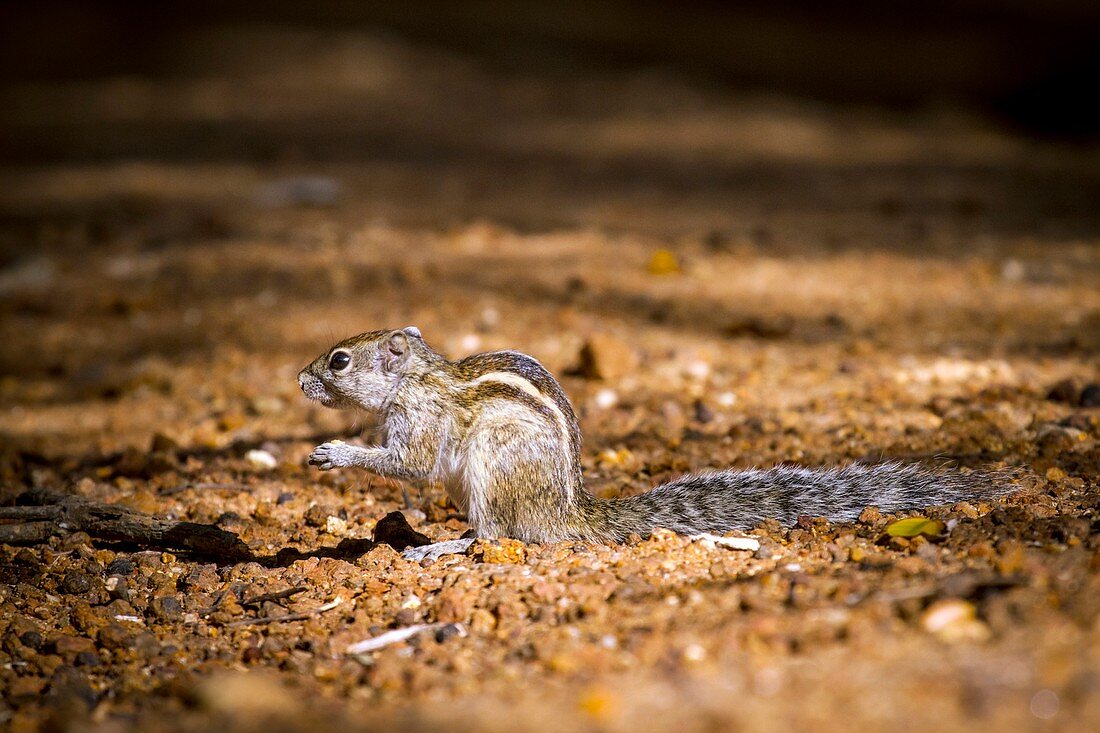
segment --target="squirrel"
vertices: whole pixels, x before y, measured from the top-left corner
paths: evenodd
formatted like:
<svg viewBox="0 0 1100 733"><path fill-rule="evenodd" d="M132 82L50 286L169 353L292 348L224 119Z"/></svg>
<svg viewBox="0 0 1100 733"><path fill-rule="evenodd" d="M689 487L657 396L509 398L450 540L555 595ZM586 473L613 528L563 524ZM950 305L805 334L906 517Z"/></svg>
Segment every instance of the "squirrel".
<svg viewBox="0 0 1100 733"><path fill-rule="evenodd" d="M533 357L514 351L482 352L453 362L431 348L416 327L370 331L337 343L300 372L297 379L305 396L329 408L369 411L380 417L384 445L363 448L340 441L326 442L314 448L307 461L321 470L357 466L386 477L415 482L437 481L466 515L472 530L460 539L405 550L407 559L433 559L450 552L464 552L476 538L511 537L531 544L572 539L621 544L633 533L645 537L657 527L688 535L750 529L767 518L791 525L802 515L823 516L833 520L854 520L868 504L890 512L991 494L991 475L942 473L896 462L818 469L778 466L769 469L723 470L686 475L639 495L610 499L598 498L585 489L581 465L581 435L575 411L557 380Z"/></svg>

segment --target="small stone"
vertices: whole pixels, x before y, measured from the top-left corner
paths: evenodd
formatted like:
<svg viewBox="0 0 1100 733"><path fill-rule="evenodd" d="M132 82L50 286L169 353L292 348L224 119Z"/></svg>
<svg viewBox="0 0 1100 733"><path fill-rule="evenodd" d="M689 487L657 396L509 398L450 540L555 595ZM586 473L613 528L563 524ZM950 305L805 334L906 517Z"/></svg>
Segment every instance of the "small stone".
<svg viewBox="0 0 1100 733"><path fill-rule="evenodd" d="M69 571L65 576L60 586L60 590L66 594L77 595L85 594L91 590L92 584L88 576L78 571Z"/></svg>
<svg viewBox="0 0 1100 733"><path fill-rule="evenodd" d="M29 648L36 650L41 650L45 643L45 637L40 633L34 630L30 630L22 633L19 637L21 643Z"/></svg>
<svg viewBox="0 0 1100 733"><path fill-rule="evenodd" d="M247 425L248 421L247 417L242 413L234 411L224 414L218 418L217 423L218 428L224 432L231 432L239 429Z"/></svg>
<svg viewBox="0 0 1100 733"><path fill-rule="evenodd" d="M998 555L995 560L997 571L1003 575L1011 575L1020 572L1023 568L1025 559L1024 546L1019 542L1014 540L1006 539L997 544Z"/></svg>
<svg viewBox="0 0 1100 733"><path fill-rule="evenodd" d="M347 521L337 516L329 516L326 518L325 531L334 536L344 536L347 532Z"/></svg>
<svg viewBox="0 0 1100 733"><path fill-rule="evenodd" d="M62 657L73 658L81 652L90 651L94 651L94 645L90 638L68 635L61 635L55 639L52 645L54 652Z"/></svg>
<svg viewBox="0 0 1100 733"><path fill-rule="evenodd" d="M1055 458L1062 454L1070 452L1082 441L1087 437L1082 431L1073 428L1065 427L1055 424L1045 424L1039 429L1036 442L1040 456L1047 458Z"/></svg>
<svg viewBox="0 0 1100 733"><path fill-rule="evenodd" d="M694 418L696 422L703 424L711 422L714 418L714 414L701 399L697 399L694 403L693 407L694 411Z"/></svg>
<svg viewBox="0 0 1100 733"><path fill-rule="evenodd" d="M129 558L123 557L118 557L107 565L106 572L109 575L116 575L126 577L130 576L134 571L134 564Z"/></svg>
<svg viewBox="0 0 1100 733"><path fill-rule="evenodd" d="M286 408L286 402L282 399L276 396L258 396L251 399L249 403L250 410L259 415L275 415L284 412Z"/></svg>
<svg viewBox="0 0 1100 733"><path fill-rule="evenodd" d="M182 615L182 608L180 603L175 597L169 596L160 596L153 599L150 605L150 608L156 618L162 621L173 621L179 619Z"/></svg>
<svg viewBox="0 0 1100 733"><path fill-rule="evenodd" d="M417 623L419 619L417 612L415 610L406 608L398 611L394 616L394 623L398 628L411 626Z"/></svg>
<svg viewBox="0 0 1100 733"><path fill-rule="evenodd" d="M133 636L123 627L117 623L112 623L100 629L97 635L97 643L102 648L114 650L123 649L129 646Z"/></svg>
<svg viewBox="0 0 1100 733"><path fill-rule="evenodd" d="M376 524L373 538L374 542L388 545L398 551L411 547L416 547L431 544L431 539L425 535L413 529L402 512L398 511L393 511L383 517Z"/></svg>
<svg viewBox="0 0 1100 733"><path fill-rule="evenodd" d="M481 608L477 608L473 610L470 619L470 627L476 634L483 635L490 633L495 629L497 622L495 617L488 610Z"/></svg>
<svg viewBox="0 0 1100 733"><path fill-rule="evenodd" d="M84 651L77 653L74 662L76 666L98 666L101 664L101 660L98 654L93 651Z"/></svg>
<svg viewBox="0 0 1100 733"><path fill-rule="evenodd" d="M1056 466L1048 469L1045 473L1045 478L1051 482L1058 482L1063 480L1067 477L1067 473L1062 469Z"/></svg>
<svg viewBox="0 0 1100 733"><path fill-rule="evenodd" d="M920 617L921 628L948 643L969 642L980 642L988 640L991 635L988 627L977 618L976 610L972 603L958 599L945 599L933 603Z"/></svg>
<svg viewBox="0 0 1100 733"><path fill-rule="evenodd" d="M32 698L41 695L46 685L46 681L43 677L29 676L17 676L10 680L7 692L7 697L11 700L17 702L25 698Z"/></svg>
<svg viewBox="0 0 1100 733"><path fill-rule="evenodd" d="M978 509L971 503L965 501L959 502L952 507L953 511L955 511L970 519L977 519L980 515Z"/></svg>
<svg viewBox="0 0 1100 733"><path fill-rule="evenodd" d="M502 538L490 541L482 541L475 544L472 554L478 560L485 563L514 564L520 564L526 561L526 546L520 541L508 538Z"/></svg>
<svg viewBox="0 0 1100 733"><path fill-rule="evenodd" d="M467 636L467 632L461 624L453 623L449 623L437 629L435 633L435 638L438 643L443 643L453 638L459 638Z"/></svg>
<svg viewBox="0 0 1100 733"><path fill-rule="evenodd" d="M1047 394L1047 399L1052 401L1073 404L1078 401L1078 387L1075 380L1066 378L1060 381L1051 386Z"/></svg>
<svg viewBox="0 0 1100 733"><path fill-rule="evenodd" d="M638 357L631 346L618 338L606 333L595 333L590 336L583 346L579 354L578 372L587 379L612 381L620 379L635 370L638 365Z"/></svg>
<svg viewBox="0 0 1100 733"><path fill-rule="evenodd" d="M880 510L876 507L872 506L868 506L859 514L858 521L861 523L868 524L872 524L880 520L882 517Z"/></svg>
<svg viewBox="0 0 1100 733"><path fill-rule="evenodd" d="M337 515L336 508L326 505L316 504L308 508L304 516L304 520L307 525L312 527L321 528L325 527L327 524L328 517Z"/></svg>
<svg viewBox="0 0 1100 733"><path fill-rule="evenodd" d="M731 337L752 337L762 339L779 339L789 336L794 329L795 323L790 316L781 316L770 318L766 318L749 316L732 321L724 327L724 332Z"/></svg>
<svg viewBox="0 0 1100 733"><path fill-rule="evenodd" d="M151 439L150 452L154 453L163 452L174 452L179 450L180 446L178 442L170 436L161 432L156 432Z"/></svg>
<svg viewBox="0 0 1100 733"><path fill-rule="evenodd" d="M609 388L606 388L598 390L594 397L594 402L597 408L604 410L610 409L618 403L619 399L617 392Z"/></svg>
<svg viewBox="0 0 1100 733"><path fill-rule="evenodd" d="M246 461L255 468L260 469L274 469L278 464L276 457L266 450L253 449L248 451L244 456Z"/></svg>

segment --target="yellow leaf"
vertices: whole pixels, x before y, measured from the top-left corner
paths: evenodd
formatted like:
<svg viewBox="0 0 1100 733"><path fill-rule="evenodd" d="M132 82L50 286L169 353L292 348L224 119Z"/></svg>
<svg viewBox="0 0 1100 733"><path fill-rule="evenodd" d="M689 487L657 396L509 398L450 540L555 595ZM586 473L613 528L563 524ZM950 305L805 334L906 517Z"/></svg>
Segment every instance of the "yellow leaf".
<svg viewBox="0 0 1100 733"><path fill-rule="evenodd" d="M918 516L904 519L894 522L887 527L887 532L890 536L899 537L915 537L919 535L934 537L938 536L943 532L944 526L942 522Z"/></svg>
<svg viewBox="0 0 1100 733"><path fill-rule="evenodd" d="M662 249L654 252L647 266L649 273L656 275L675 274L681 272L681 267L677 257L674 253L668 250Z"/></svg>

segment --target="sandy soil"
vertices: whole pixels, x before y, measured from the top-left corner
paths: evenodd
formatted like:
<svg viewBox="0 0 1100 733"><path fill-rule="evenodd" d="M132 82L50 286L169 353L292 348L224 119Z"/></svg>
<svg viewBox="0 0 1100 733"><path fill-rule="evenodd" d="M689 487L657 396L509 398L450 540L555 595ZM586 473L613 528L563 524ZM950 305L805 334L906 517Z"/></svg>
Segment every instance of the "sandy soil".
<svg viewBox="0 0 1100 733"><path fill-rule="evenodd" d="M177 50L188 72L163 80L128 78L6 89L0 125L8 160L0 189L0 436L5 503L33 484L238 532L258 559L236 564L94 542L78 532L38 546L0 546L0 721L12 730L314 730L320 726L370 730L1090 730L1100 726L1100 372L1100 175L1095 152L1019 138L955 109L900 116L718 91L660 71L533 77L387 39L336 32L323 36L226 29ZM870 510L854 524L806 518L796 527L761 526L757 554L661 535L626 546L479 544L472 553L422 567L369 540L380 517L401 508L414 528L435 539L457 537L466 527L438 487L407 487L351 470L320 474L304 464L315 442L357 434L356 418L308 404L296 389L295 372L341 336L410 323L449 356L512 347L539 357L561 380L581 415L589 486L602 496L636 492L688 471L712 467L905 459L963 469L1012 468L1011 497L927 510L950 528L936 538L889 538L891 518ZM348 645L417 623L440 624L409 640L356 656ZM601 334L608 379L574 374L582 345ZM257 66L255 46L280 61Z"/></svg>

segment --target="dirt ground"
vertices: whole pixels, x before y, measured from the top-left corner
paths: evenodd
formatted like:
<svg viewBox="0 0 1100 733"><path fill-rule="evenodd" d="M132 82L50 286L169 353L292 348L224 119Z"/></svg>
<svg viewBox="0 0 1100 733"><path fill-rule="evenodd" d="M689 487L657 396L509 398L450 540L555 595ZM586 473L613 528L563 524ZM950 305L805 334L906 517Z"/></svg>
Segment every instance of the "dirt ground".
<svg viewBox="0 0 1100 733"><path fill-rule="evenodd" d="M1095 730L1100 728L1100 208L1099 150L1032 141L953 107L898 114L727 92L662 70L533 76L379 36L223 29L176 53L187 73L9 87L0 114L5 163L0 190L0 432L4 505L33 485L237 532L256 559L238 563L104 543L77 532L30 546L0 546L0 725L13 731L363 730ZM357 418L307 403L294 375L337 339L369 329L414 324L448 356L508 347L533 354L560 377L582 420L586 477L598 495L632 494L690 470L902 458L958 470L1011 468L1008 498L925 511L946 524L940 537L889 538L890 517L869 510L853 524L804 518L797 527L761 526L756 554L663 535L623 546L481 542L472 553L421 567L372 539L376 522L395 509L431 539L456 538L466 527L439 487L408 487L349 469L321 474L304 463L316 442L358 434ZM441 624L381 650L351 656L348 645L417 623ZM576 373L581 346L595 338L606 378Z"/></svg>

